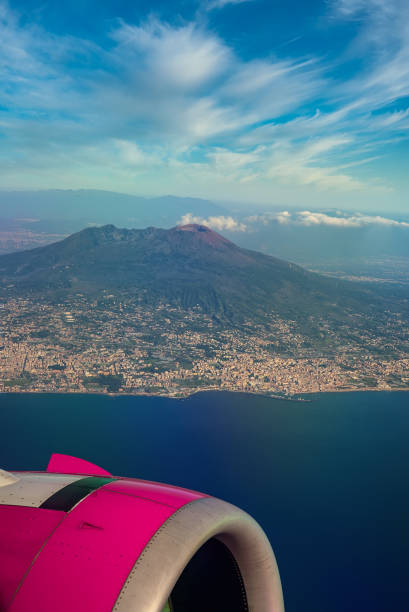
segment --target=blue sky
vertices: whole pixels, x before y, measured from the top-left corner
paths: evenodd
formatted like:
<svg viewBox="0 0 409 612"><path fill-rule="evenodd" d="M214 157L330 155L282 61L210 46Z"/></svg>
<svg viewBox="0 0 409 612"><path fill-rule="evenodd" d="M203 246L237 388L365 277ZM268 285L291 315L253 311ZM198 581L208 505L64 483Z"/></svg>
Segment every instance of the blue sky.
<svg viewBox="0 0 409 612"><path fill-rule="evenodd" d="M174 194L276 207L337 208L388 213L407 213L409 150L409 3L405 0L346 0L300 1L248 0L110 1L73 0L69 2L22 0L7 3L0 0L0 182L2 189L95 188L145 195Z"/></svg>

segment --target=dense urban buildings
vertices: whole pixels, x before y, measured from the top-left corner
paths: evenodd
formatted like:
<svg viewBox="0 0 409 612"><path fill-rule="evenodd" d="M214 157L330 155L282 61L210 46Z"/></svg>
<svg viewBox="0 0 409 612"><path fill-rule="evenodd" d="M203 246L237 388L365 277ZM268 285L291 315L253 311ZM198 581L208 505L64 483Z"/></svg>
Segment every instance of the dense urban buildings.
<svg viewBox="0 0 409 612"><path fill-rule="evenodd" d="M83 296L55 305L23 298L4 299L0 305L0 391L67 392L111 392L181 396L201 390L216 389L251 392L273 395L292 395L322 391L409 389L409 351L396 351L396 347L409 332L404 322L397 320L394 328L390 326L389 346L375 333L368 331L358 339L352 337L343 347L322 349L312 348L293 322L272 317L268 330L249 321L241 327L226 329L217 327L210 317L194 310L187 313L165 304L154 310L119 302L114 295L107 293L104 298L90 302ZM322 320L322 336L331 335L331 331Z"/></svg>

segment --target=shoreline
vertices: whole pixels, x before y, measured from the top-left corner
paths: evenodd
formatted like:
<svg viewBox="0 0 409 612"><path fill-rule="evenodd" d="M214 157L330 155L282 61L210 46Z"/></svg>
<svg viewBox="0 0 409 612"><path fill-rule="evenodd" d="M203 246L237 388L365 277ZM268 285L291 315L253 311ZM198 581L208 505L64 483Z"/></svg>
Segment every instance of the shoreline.
<svg viewBox="0 0 409 612"><path fill-rule="evenodd" d="M146 397L170 399L185 400L195 395L203 393L233 393L286 401L307 402L313 401L313 396L324 394L337 393L383 392L387 393L400 392L409 392L409 387L404 387L389 389L382 389L371 387L362 387L360 388L337 389L301 392L293 395L287 394L282 395L274 393L272 394L260 392L241 390L207 388L203 389L197 389L189 393L174 394L141 392L139 393L114 392L103 391L55 390L48 391L44 390L30 390L8 391L4 390L0 391L0 397L3 395L78 395L103 396L116 398L121 397Z"/></svg>

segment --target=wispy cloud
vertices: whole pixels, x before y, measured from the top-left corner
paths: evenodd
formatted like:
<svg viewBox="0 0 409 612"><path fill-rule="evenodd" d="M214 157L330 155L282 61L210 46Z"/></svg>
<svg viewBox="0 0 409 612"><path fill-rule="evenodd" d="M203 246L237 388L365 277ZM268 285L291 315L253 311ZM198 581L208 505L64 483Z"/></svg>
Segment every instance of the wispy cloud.
<svg viewBox="0 0 409 612"><path fill-rule="evenodd" d="M3 86L0 98L0 177L7 186L49 186L58 180L62 186L91 186L152 193L160 187L165 192L181 185L191 195L219 195L235 197L245 193L251 198L276 199L287 188L303 199L305 192L337 194L387 192L390 181L367 169L394 143L409 138L409 118L406 98L409 94L409 8L406 0L336 0L331 16L340 24L356 20L358 34L351 47L364 63L358 75L353 72L334 77L334 62L320 55L276 56L269 50L252 57L243 57L207 23L213 14L190 22L179 20L172 24L153 18L133 24L122 21L110 22L105 41L99 43L78 37L56 35L23 20L0 0L0 78ZM217 9L240 0L210 0L205 6Z"/></svg>
<svg viewBox="0 0 409 612"><path fill-rule="evenodd" d="M153 19L139 26L122 23L111 32L113 46L107 51L83 40L52 36L38 29L19 25L17 19L3 7L3 18L0 25L0 76L7 87L2 99L11 107L41 122L58 118L43 111L60 113L59 118L72 119L83 129L99 129L98 138L112 133L119 138L125 135L138 141L161 139L162 143L190 146L220 135L228 139L231 133L250 128L253 124L294 109L318 88L320 69L316 66L307 66L297 61L257 60L241 61L227 44L213 33L194 23L176 27ZM73 69L70 63L73 52L80 58ZM102 63L103 70L94 68ZM277 96L279 90L287 95Z"/></svg>
<svg viewBox="0 0 409 612"><path fill-rule="evenodd" d="M363 107L375 109L396 101L409 95L409 3L405 0L337 0L334 4L334 13L342 20L352 20L360 22L361 26L352 48L355 53L366 54L366 67L360 72L359 76L347 84L346 94L356 94Z"/></svg>
<svg viewBox="0 0 409 612"><path fill-rule="evenodd" d="M224 6L231 5L242 4L242 3L254 1L255 0L205 0L203 7L207 10L220 9L226 7Z"/></svg>

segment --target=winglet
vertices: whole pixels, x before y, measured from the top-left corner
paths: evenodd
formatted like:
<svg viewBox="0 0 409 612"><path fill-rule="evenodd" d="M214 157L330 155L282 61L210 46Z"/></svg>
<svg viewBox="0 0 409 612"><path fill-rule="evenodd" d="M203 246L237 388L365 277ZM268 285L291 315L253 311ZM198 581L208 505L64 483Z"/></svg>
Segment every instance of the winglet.
<svg viewBox="0 0 409 612"><path fill-rule="evenodd" d="M46 471L51 473L70 474L79 474L101 476L111 476L113 475L96 465L85 460L68 455L53 453L48 464Z"/></svg>

